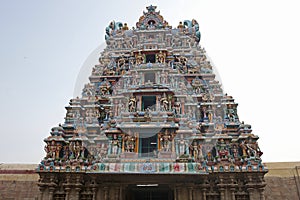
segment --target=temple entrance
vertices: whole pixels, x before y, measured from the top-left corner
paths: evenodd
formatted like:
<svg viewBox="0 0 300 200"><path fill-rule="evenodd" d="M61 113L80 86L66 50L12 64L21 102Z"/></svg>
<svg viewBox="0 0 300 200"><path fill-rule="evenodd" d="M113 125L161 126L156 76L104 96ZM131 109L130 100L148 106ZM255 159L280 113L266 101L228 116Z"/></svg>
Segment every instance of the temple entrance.
<svg viewBox="0 0 300 200"><path fill-rule="evenodd" d="M142 96L142 110L146 110L148 108L152 110L156 110L156 96Z"/></svg>
<svg viewBox="0 0 300 200"><path fill-rule="evenodd" d="M132 185L128 186L128 188L126 192L126 196L125 200L172 200L174 199L173 194L173 190L170 189L167 185L149 184L139 184L135 185Z"/></svg>

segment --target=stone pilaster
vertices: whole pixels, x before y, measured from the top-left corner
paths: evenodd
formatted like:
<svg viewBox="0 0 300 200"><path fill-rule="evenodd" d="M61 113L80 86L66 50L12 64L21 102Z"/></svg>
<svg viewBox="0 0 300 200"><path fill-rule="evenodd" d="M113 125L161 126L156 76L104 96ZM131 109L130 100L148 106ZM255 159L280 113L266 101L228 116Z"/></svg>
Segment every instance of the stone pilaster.
<svg viewBox="0 0 300 200"><path fill-rule="evenodd" d="M193 200L193 187L191 186L189 187L188 188L188 192L189 200Z"/></svg>

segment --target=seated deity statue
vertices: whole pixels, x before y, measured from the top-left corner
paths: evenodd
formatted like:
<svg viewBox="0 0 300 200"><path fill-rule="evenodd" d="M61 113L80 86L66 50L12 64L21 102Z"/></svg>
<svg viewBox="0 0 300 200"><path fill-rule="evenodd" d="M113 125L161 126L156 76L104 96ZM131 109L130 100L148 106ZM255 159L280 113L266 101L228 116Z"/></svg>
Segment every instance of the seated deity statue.
<svg viewBox="0 0 300 200"><path fill-rule="evenodd" d="M124 26L122 28L123 31L129 30L127 23L124 23Z"/></svg>
<svg viewBox="0 0 300 200"><path fill-rule="evenodd" d="M139 65L143 63L144 61L144 56L140 51L136 56L136 64Z"/></svg>
<svg viewBox="0 0 300 200"><path fill-rule="evenodd" d="M166 56L164 52L163 54L161 50L157 55L157 61L160 63L165 63L165 58Z"/></svg>
<svg viewBox="0 0 300 200"><path fill-rule="evenodd" d="M180 21L177 27L179 29L183 29L184 27L183 23Z"/></svg>

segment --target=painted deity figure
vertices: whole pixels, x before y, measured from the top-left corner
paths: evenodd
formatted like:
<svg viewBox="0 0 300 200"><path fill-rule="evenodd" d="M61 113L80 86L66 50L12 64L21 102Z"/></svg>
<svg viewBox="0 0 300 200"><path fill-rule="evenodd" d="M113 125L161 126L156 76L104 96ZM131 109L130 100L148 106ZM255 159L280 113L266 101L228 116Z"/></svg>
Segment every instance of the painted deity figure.
<svg viewBox="0 0 300 200"><path fill-rule="evenodd" d="M182 133L180 136L180 140L178 141L178 145L179 149L178 147L179 152L179 156L180 155L186 154L187 142L184 140L183 135Z"/></svg>
<svg viewBox="0 0 300 200"><path fill-rule="evenodd" d="M226 145L224 141L224 139L220 139L217 146L218 154L221 160L222 159L227 159L229 155L229 150Z"/></svg>
<svg viewBox="0 0 300 200"><path fill-rule="evenodd" d="M261 156L262 152L260 150L256 141L252 141L251 138L248 143L245 144L247 148L247 153L248 157L252 157L257 158Z"/></svg>
<svg viewBox="0 0 300 200"><path fill-rule="evenodd" d="M125 69L125 65L126 61L124 57L121 57L120 60L119 58L117 62L118 70L120 70L122 74L125 72L123 72Z"/></svg>
<svg viewBox="0 0 300 200"><path fill-rule="evenodd" d="M200 94L201 93L201 89L202 83L201 85L201 81L198 77L194 79L193 78L192 84L194 91L196 94Z"/></svg>
<svg viewBox="0 0 300 200"><path fill-rule="evenodd" d="M182 22L183 21L180 21L177 27L178 29L183 30L185 27Z"/></svg>
<svg viewBox="0 0 300 200"><path fill-rule="evenodd" d="M62 144L58 143L57 142L55 153L55 159L60 159L60 153L62 149Z"/></svg>
<svg viewBox="0 0 300 200"><path fill-rule="evenodd" d="M176 101L174 104L174 110L177 115L181 114L181 105L180 101Z"/></svg>
<svg viewBox="0 0 300 200"><path fill-rule="evenodd" d="M143 63L144 61L144 56L140 51L136 56L136 64L139 65Z"/></svg>
<svg viewBox="0 0 300 200"><path fill-rule="evenodd" d="M208 115L207 113L209 121L210 122L212 122L214 117L213 110L209 104L208 111L207 109Z"/></svg>
<svg viewBox="0 0 300 200"><path fill-rule="evenodd" d="M106 79L102 81L99 90L100 88L100 95L105 95L110 93L111 83L105 78Z"/></svg>
<svg viewBox="0 0 300 200"><path fill-rule="evenodd" d="M129 30L127 23L124 23L124 26L122 28L123 31Z"/></svg>
<svg viewBox="0 0 300 200"><path fill-rule="evenodd" d="M124 139L125 143L125 147L124 147L126 152L134 152L135 146L135 138L133 136L127 135L126 135Z"/></svg>
<svg viewBox="0 0 300 200"><path fill-rule="evenodd" d="M164 52L163 54L161 50L157 55L157 61L160 63L165 63L165 58L166 56Z"/></svg>
<svg viewBox="0 0 300 200"><path fill-rule="evenodd" d="M190 150L190 156L192 156L196 161L198 158L198 145L196 141L192 141L194 142L191 144L189 148Z"/></svg>
<svg viewBox="0 0 300 200"><path fill-rule="evenodd" d="M163 135L160 140L161 140L162 146L162 151L166 152L171 151L170 146L171 146L170 142L172 141L172 138L167 129Z"/></svg>
<svg viewBox="0 0 300 200"><path fill-rule="evenodd" d="M240 146L242 153L242 157L247 157L247 149L246 142L244 141L242 141L239 146Z"/></svg>
<svg viewBox="0 0 300 200"><path fill-rule="evenodd" d="M136 111L136 105L137 101L135 97L133 96L129 99L128 108L129 112L133 112Z"/></svg>
<svg viewBox="0 0 300 200"><path fill-rule="evenodd" d="M44 149L46 153L46 158L50 158L54 159L55 157L55 148L56 150L55 145L55 141L53 140L50 142L48 141L45 147L44 148Z"/></svg>
<svg viewBox="0 0 300 200"><path fill-rule="evenodd" d="M161 108L163 111L167 111L169 106L169 102L165 93L164 92L164 96L160 99L161 107Z"/></svg>
<svg viewBox="0 0 300 200"><path fill-rule="evenodd" d="M197 147L198 153L197 158L200 160L204 159L203 158L203 154L202 145L200 144L199 143Z"/></svg>
<svg viewBox="0 0 300 200"><path fill-rule="evenodd" d="M179 142L179 155L181 155L185 154L186 148L186 143L182 138Z"/></svg>
<svg viewBox="0 0 300 200"><path fill-rule="evenodd" d="M80 141L76 141L74 145L74 149L73 150L75 159L79 159L81 154L81 149L82 145Z"/></svg>
<svg viewBox="0 0 300 200"><path fill-rule="evenodd" d="M235 159L238 158L238 148L236 144L233 144L232 147L232 152L233 156Z"/></svg>
<svg viewBox="0 0 300 200"><path fill-rule="evenodd" d="M56 155L56 143L53 139L51 142L50 149L50 155L51 157L49 158L55 159Z"/></svg>
<svg viewBox="0 0 300 200"><path fill-rule="evenodd" d="M116 134L113 136L112 142L111 140L112 146L112 154L115 155L118 153L119 145L119 141Z"/></svg>

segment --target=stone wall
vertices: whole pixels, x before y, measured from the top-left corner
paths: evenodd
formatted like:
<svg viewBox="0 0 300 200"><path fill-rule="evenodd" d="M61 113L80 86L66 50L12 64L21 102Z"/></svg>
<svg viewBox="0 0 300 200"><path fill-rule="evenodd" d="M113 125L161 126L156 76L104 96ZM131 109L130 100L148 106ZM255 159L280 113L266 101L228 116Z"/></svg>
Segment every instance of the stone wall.
<svg viewBox="0 0 300 200"><path fill-rule="evenodd" d="M33 200L37 199L39 191L37 184L39 178L38 174L36 174L34 169L38 165L32 164L34 165L22 164L0 164L0 200Z"/></svg>
<svg viewBox="0 0 300 200"><path fill-rule="evenodd" d="M39 177L34 170L37 165L19 164L0 164L0 200L16 200L20 199L25 200L33 200L37 199L39 192L37 184ZM289 200L300 199L300 162L283 162L281 163L264 163L270 171L266 174L265 179L267 185L265 189L265 200L282 200L286 199Z"/></svg>
<svg viewBox="0 0 300 200"><path fill-rule="evenodd" d="M267 185L265 189L265 199L268 200L295 200L300 199L300 180L299 176L300 172L300 162L285 162L283 163L266 163L267 166L269 170L265 177L265 182L266 180Z"/></svg>

